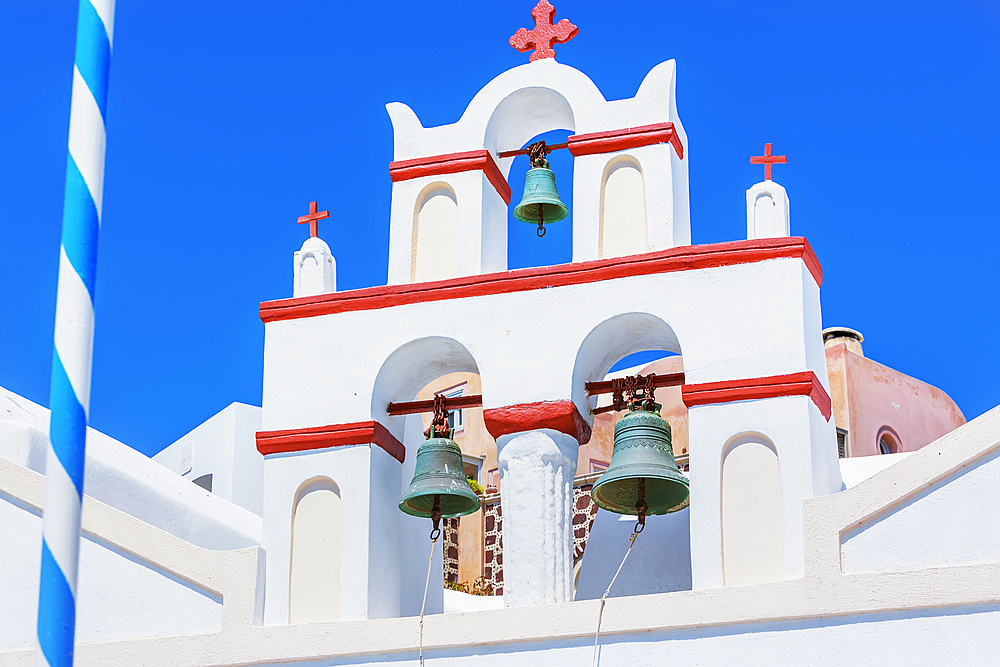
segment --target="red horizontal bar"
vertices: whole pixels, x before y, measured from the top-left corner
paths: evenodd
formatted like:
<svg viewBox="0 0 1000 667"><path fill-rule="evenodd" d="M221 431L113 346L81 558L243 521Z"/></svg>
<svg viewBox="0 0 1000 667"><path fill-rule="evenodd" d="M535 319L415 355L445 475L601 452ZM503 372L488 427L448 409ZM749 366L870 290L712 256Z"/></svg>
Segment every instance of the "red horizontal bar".
<svg viewBox="0 0 1000 667"><path fill-rule="evenodd" d="M822 286L822 268L807 240L801 237L781 237L679 247L638 255L462 277L430 282L380 286L349 291L265 302L260 304L260 317L264 323L344 312L374 310L415 303L472 297L590 283L626 277L711 268L758 262L777 258L800 257L818 284Z"/></svg>

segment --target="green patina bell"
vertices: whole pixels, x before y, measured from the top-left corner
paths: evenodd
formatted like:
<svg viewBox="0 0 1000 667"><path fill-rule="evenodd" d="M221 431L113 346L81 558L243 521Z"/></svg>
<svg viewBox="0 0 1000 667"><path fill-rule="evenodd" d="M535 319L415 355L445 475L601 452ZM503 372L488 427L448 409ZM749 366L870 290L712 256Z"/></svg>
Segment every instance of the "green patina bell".
<svg viewBox="0 0 1000 667"><path fill-rule="evenodd" d="M451 432L445 430L446 437L439 437L432 425L428 438L417 450L414 476L408 489L403 495L399 503L399 509L410 515L436 519L466 515L480 510L479 497L471 488L465 476L461 450L458 444L450 438Z"/></svg>
<svg viewBox="0 0 1000 667"><path fill-rule="evenodd" d="M637 404L615 425L613 454L608 469L596 482L591 493L592 500L601 508L618 514L638 515L641 523L646 515L659 515L676 511L688 506L689 481L678 469L673 455L670 424L659 415L660 405L650 402L642 409Z"/></svg>
<svg viewBox="0 0 1000 667"><path fill-rule="evenodd" d="M516 206L513 213L516 219L526 222L538 224L538 236L544 236L545 232L544 224L555 222L565 219L569 213L568 207L561 201L556 188L554 172L548 168L548 163L543 160L544 166L534 166L526 172L524 191L521 202Z"/></svg>

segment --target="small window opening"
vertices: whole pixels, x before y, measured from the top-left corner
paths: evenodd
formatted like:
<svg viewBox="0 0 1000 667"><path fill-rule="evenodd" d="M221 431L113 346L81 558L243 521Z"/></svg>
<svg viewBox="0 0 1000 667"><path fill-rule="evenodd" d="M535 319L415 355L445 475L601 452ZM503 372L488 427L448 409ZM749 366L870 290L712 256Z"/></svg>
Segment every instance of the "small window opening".
<svg viewBox="0 0 1000 667"><path fill-rule="evenodd" d="M848 432L844 429L836 428L837 436L837 441L839 458L848 458L847 441Z"/></svg>
<svg viewBox="0 0 1000 667"><path fill-rule="evenodd" d="M902 451L898 437L888 427L884 427L880 432L878 436L878 445L880 454L890 454Z"/></svg>
<svg viewBox="0 0 1000 667"><path fill-rule="evenodd" d="M209 492L212 492L213 474L207 474L197 478L193 480L194 483Z"/></svg>

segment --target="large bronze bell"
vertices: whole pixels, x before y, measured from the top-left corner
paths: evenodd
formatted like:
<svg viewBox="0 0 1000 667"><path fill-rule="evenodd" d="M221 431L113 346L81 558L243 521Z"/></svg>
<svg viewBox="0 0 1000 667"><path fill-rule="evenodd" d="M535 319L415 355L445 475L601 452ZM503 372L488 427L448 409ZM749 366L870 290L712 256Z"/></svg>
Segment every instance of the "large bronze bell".
<svg viewBox="0 0 1000 667"><path fill-rule="evenodd" d="M554 173L549 167L549 163L545 158L550 151L543 140L527 146L527 152L530 160L531 168L526 172L523 198L514 210L514 217L521 221L538 224L537 234L540 238L545 235L544 224L555 222L565 219L569 213L569 209L561 200L557 192Z"/></svg>
<svg viewBox="0 0 1000 667"><path fill-rule="evenodd" d="M613 454L608 469L596 482L591 493L592 500L601 508L619 514L639 516L641 524L647 515L659 515L677 511L688 506L689 481L679 470L673 455L670 424L659 415L660 406L650 400L644 403L634 403L630 411L615 425Z"/></svg>
<svg viewBox="0 0 1000 667"><path fill-rule="evenodd" d="M480 510L479 497L471 488L465 476L460 446L451 438L451 432L446 430L442 438L432 424L426 441L419 446L416 456L415 472L409 488L402 496L399 503L400 510L414 516L436 519L466 515Z"/></svg>

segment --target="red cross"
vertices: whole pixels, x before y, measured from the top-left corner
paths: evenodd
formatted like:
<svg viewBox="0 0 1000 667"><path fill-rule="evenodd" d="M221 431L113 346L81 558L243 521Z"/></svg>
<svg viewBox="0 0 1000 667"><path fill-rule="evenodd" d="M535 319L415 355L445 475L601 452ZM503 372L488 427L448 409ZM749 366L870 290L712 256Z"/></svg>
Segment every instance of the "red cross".
<svg viewBox="0 0 1000 667"><path fill-rule="evenodd" d="M787 163L787 156L783 155L776 156L772 156L772 143L765 143L764 156L751 156L750 160L752 164L765 164L765 181L772 181L772 164L779 163Z"/></svg>
<svg viewBox="0 0 1000 667"><path fill-rule="evenodd" d="M556 11L553 5L546 0L540 0L531 12L536 27L530 31L521 27L509 40L509 44L519 51L535 50L530 57L529 62L547 58L555 58L555 52L552 47L554 43L565 43L578 34L578 28L568 20L563 19L553 26L553 19Z"/></svg>
<svg viewBox="0 0 1000 667"><path fill-rule="evenodd" d="M325 211L317 212L317 201L310 202L310 214L298 218L298 223L303 224L308 222L310 225L310 237L318 237L318 220L330 217L329 216L329 211Z"/></svg>

